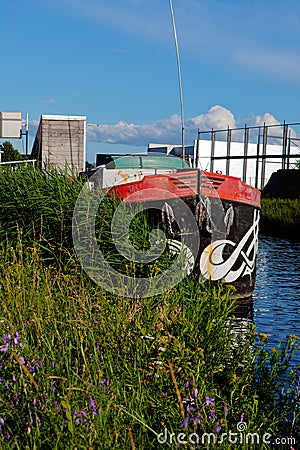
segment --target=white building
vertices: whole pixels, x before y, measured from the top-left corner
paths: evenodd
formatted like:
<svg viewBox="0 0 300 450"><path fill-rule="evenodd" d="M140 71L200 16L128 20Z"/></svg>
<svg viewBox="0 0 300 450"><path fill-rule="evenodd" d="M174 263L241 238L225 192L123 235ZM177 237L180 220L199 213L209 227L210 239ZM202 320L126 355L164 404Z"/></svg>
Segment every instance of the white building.
<svg viewBox="0 0 300 450"><path fill-rule="evenodd" d="M194 145L185 147L185 156L189 161L193 167L198 167L206 171L219 172L240 178L246 183L262 189L269 179L272 173L282 168L292 168L300 152L299 147L292 145L287 146L284 154L282 145L266 144L265 146L261 143L248 143L245 150L245 142L231 142L228 148L228 141L216 141L200 139L194 141ZM176 146L168 144L153 144L149 143L148 152L161 152L178 156L182 154L181 146Z"/></svg>

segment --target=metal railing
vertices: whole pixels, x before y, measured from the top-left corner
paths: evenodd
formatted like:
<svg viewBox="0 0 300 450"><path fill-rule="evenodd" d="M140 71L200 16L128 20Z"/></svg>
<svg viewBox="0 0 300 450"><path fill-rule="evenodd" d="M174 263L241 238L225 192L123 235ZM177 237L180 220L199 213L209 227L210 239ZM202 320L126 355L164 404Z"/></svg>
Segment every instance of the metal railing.
<svg viewBox="0 0 300 450"><path fill-rule="evenodd" d="M19 164L25 164L29 163L34 165L32 166L35 166L37 160L35 159L32 159L28 160L18 160L14 161L0 162L0 165L3 166L7 165L7 166L11 165L12 166Z"/></svg>
<svg viewBox="0 0 300 450"><path fill-rule="evenodd" d="M202 131L198 130L198 138L196 146L196 161L198 161L201 153L201 139L206 135L211 142L210 149L210 171L214 173L215 167L215 161L221 160L225 161L226 171L226 175L230 175L231 160L243 160L242 165L242 180L246 183L248 168L248 160L256 160L255 173L253 186L263 188L266 180L266 164L270 160L277 160L282 169L289 169L300 157L299 143L300 141L294 128L300 127L300 123L293 123L287 124L285 121L283 124L267 125L265 123L261 126L247 126L236 128L232 128ZM216 145L218 141L226 142L226 154L216 155ZM238 142L243 145L243 150L241 154L232 155L232 146L233 142ZM255 142L256 150L255 154L249 154L249 149ZM280 146L281 152L272 153L275 145Z"/></svg>

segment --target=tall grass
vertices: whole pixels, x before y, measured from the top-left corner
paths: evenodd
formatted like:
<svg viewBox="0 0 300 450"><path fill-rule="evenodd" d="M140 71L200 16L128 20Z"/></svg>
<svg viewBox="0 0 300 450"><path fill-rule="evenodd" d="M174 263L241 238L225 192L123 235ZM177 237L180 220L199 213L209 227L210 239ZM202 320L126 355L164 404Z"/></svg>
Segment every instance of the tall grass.
<svg viewBox="0 0 300 450"><path fill-rule="evenodd" d="M16 244L21 232L23 241L27 244L38 242L45 251L45 256L59 258L63 250L72 247L72 235L71 231L73 210L84 181L65 171L60 173L54 169L48 172L28 166L13 170L9 168L0 168L0 241L8 241Z"/></svg>
<svg viewBox="0 0 300 450"><path fill-rule="evenodd" d="M24 250L20 244L19 249L5 248L1 249L0 332L2 337L1 348L1 392L0 435L1 448L37 448L44 449L89 448L102 449L123 448L158 448L158 433L198 433L200 437L205 433L236 432L236 425L243 419L251 433L269 433L275 436L297 435L298 430L296 371L288 371L288 363L293 350L294 337L290 337L285 345L268 352L263 348L264 336L257 336L252 328L245 340L236 340L228 321L234 306L228 291L221 286L210 290L187 279L171 291L157 297L135 300L110 295L94 285L78 270L58 270L56 266L45 267L38 251L35 247ZM168 447L177 448L175 442ZM256 338L261 343L254 346ZM231 448L228 443L221 448Z"/></svg>
<svg viewBox="0 0 300 450"><path fill-rule="evenodd" d="M300 199L263 199L261 201L261 212L260 229L263 233L278 236L294 238L298 240L300 239Z"/></svg>
<svg viewBox="0 0 300 450"><path fill-rule="evenodd" d="M259 449L273 448L262 438L267 433L277 438L297 437L300 433L298 368L290 368L290 359L297 346L297 339L294 335L268 352L264 347L266 337L251 327L246 336L236 336L231 325L235 304L230 291L221 284L212 288L196 283L191 276L172 289L158 296L134 299L110 294L89 280L77 263L70 244L69 222L80 181L69 183L67 175L51 173L49 180L46 174L22 171L10 175L15 186L0 177L0 187L6 185L6 199L12 211L14 200L20 214L5 219L5 206L1 204L2 239L0 252L0 449L156 449L160 447L177 448L179 443L185 448L236 448L236 444L225 438L223 443L219 442L223 433L237 433L237 423L247 424L247 433L256 433L260 438ZM109 218L110 208L99 211L98 238L110 252ZM26 176L30 187L20 200L17 193ZM44 197L38 201L36 211L33 199L35 192L34 183ZM144 245L140 230L137 237L133 223L133 236L140 247ZM37 233L34 218L42 217L41 234ZM26 220L22 216L28 203L32 209ZM191 443L190 436L200 439L199 445ZM47 191L53 208L47 208ZM247 436L242 431L238 435L239 441ZM251 443L239 448L256 448ZM146 238L149 224L144 223ZM56 256L49 260L49 250ZM58 255L68 255L68 261Z"/></svg>

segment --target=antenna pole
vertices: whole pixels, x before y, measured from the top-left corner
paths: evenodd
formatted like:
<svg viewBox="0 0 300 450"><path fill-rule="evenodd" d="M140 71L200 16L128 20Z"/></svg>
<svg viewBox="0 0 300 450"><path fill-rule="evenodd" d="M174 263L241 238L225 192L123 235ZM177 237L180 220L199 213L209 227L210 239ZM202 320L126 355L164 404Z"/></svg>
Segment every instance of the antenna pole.
<svg viewBox="0 0 300 450"><path fill-rule="evenodd" d="M26 156L28 156L28 139L29 131L29 127L28 112L26 114L26 129L25 127L26 132L25 130L26 136Z"/></svg>
<svg viewBox="0 0 300 450"><path fill-rule="evenodd" d="M169 0L170 10L171 15L172 19L173 31L175 44L177 61L178 76L179 88L180 95L181 117L181 127L182 149L182 167L184 167L185 156L184 137L184 111L183 102L182 83L181 76L180 61L178 44L176 28L174 14L173 9L172 0Z"/></svg>

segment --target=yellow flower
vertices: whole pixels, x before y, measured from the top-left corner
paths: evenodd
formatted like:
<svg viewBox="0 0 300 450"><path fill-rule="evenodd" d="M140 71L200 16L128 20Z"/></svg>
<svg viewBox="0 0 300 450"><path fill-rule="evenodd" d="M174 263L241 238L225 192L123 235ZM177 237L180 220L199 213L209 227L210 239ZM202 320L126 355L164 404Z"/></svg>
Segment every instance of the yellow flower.
<svg viewBox="0 0 300 450"><path fill-rule="evenodd" d="M269 341L268 336L264 333L259 333L256 335L263 338L263 341L264 339L267 343Z"/></svg>
<svg viewBox="0 0 300 450"><path fill-rule="evenodd" d="M293 339L298 340L300 339L300 338L294 334L290 334L287 336Z"/></svg>

